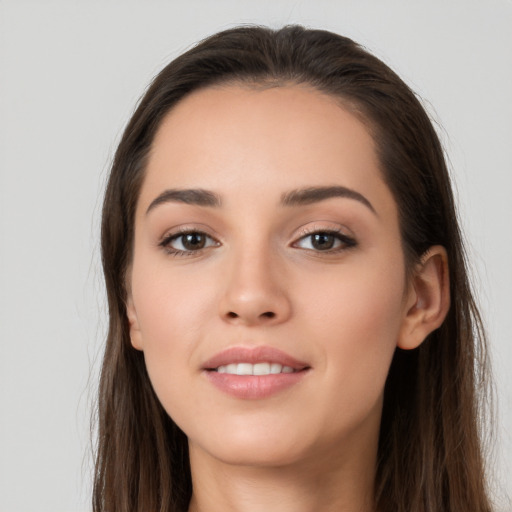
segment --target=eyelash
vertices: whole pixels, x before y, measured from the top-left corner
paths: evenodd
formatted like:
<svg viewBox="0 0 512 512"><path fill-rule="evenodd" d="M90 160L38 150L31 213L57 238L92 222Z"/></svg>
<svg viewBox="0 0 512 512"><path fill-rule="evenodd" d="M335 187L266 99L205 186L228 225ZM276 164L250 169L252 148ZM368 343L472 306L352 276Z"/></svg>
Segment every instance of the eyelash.
<svg viewBox="0 0 512 512"><path fill-rule="evenodd" d="M176 257L182 257L198 255L202 250L219 245L218 241L203 231L192 229L185 229L167 236L158 244L169 254ZM212 242L208 245L195 250L185 250L172 248L170 244L175 240L182 239L188 235L199 235Z"/></svg>
<svg viewBox="0 0 512 512"><path fill-rule="evenodd" d="M322 229L316 228L302 232L298 240L292 246L297 247L298 243L307 239L310 238L311 242L314 235L334 236L335 241L340 243L340 247L325 250L305 249L320 254L331 255L336 254L354 247L358 244L355 239L347 235L340 230L336 229Z"/></svg>
<svg viewBox="0 0 512 512"><path fill-rule="evenodd" d="M169 254L176 257L184 257L197 255L206 249L220 245L218 241L206 233L199 230L188 229L167 236L158 244ZM330 248L325 250L305 249L316 253L330 255L335 254L354 247L358 244L355 239L346 235L339 230L327 229L315 229L310 231L306 231L301 234L297 241L293 243L292 247L298 247L299 242L303 241L316 235L331 236L335 238L335 243L339 242L340 246L334 249ZM212 243L206 242L207 246L192 250L175 249L171 245L172 242L180 239L188 235L198 235L204 237Z"/></svg>

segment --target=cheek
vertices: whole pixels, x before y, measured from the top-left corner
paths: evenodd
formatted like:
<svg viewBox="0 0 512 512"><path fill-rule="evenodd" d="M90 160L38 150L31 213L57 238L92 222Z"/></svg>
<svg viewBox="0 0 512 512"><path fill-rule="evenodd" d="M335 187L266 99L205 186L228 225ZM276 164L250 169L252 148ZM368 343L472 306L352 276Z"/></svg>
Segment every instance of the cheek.
<svg viewBox="0 0 512 512"><path fill-rule="evenodd" d="M308 290L307 300L302 303L303 315L309 318L308 335L319 340L322 351L322 366L326 368L325 375L330 383L329 387L333 392L326 400L340 400L339 389L348 390L341 398L346 409L358 410L362 407L370 407L377 402L382 393L389 368L396 346L403 318L403 294L405 283L403 268L400 264L393 269L376 261L369 265L351 267L351 271L334 279L318 280L315 285L304 289Z"/></svg>
<svg viewBox="0 0 512 512"><path fill-rule="evenodd" d="M373 258L366 258L335 271L312 275L309 280L307 275L302 278L302 291L296 296L302 303L304 317L313 316L318 318L317 323L331 329L354 330L355 338L358 332L371 331L375 330L384 334L387 328L396 328L402 320L403 299L405 286L405 275L400 255L396 263L390 264L391 257Z"/></svg>
<svg viewBox="0 0 512 512"><path fill-rule="evenodd" d="M199 333L200 326L204 324L206 318L212 314L212 306L215 301L215 288L208 273L202 273L200 278L195 272L174 270L167 260L155 265L154 258L147 261L142 257L134 264L132 276L132 292L142 337L145 343L144 350L150 351L157 348L164 350L171 350L178 349L181 344L187 346Z"/></svg>
<svg viewBox="0 0 512 512"><path fill-rule="evenodd" d="M169 413L182 410L189 403L194 392L193 382L185 386L183 383L190 380L190 372L198 368L197 350L204 341L205 326L210 325L217 308L218 299L216 296L215 273L202 271L200 279L196 272L173 268L165 258L162 262L156 262L153 254L147 257L141 250L135 259L132 271L132 293L147 371L154 389L163 406Z"/></svg>

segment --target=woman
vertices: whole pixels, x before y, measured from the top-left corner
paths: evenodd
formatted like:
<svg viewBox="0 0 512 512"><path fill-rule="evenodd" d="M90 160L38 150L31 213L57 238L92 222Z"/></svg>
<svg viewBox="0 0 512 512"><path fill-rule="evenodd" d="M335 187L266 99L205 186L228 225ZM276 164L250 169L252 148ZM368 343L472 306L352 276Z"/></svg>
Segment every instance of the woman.
<svg viewBox="0 0 512 512"><path fill-rule="evenodd" d="M449 179L440 143L424 110L409 88L384 64L350 40L333 34L294 26L275 31L258 27L236 28L210 37L168 65L155 79L129 123L117 151L105 195L102 229L103 263L109 303L110 325L100 385L99 434L94 501L94 511L340 510L347 511L489 511L479 433L478 391L486 380L484 341L479 315L471 295Z"/></svg>

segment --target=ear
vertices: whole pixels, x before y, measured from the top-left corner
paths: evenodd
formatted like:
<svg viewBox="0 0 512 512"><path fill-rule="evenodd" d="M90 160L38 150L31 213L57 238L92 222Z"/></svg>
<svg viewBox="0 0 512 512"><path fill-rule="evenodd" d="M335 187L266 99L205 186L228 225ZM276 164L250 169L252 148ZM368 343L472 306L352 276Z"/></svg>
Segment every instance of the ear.
<svg viewBox="0 0 512 512"><path fill-rule="evenodd" d="M131 344L135 349L139 350L143 350L142 337L138 322L137 315L131 294L130 292L126 304L126 310L127 318L129 323Z"/></svg>
<svg viewBox="0 0 512 512"><path fill-rule="evenodd" d="M416 348L424 341L426 337L443 323L450 306L449 271L446 250L441 246L433 246L423 255L411 279L406 304L406 315L403 321L397 344L399 348L408 350Z"/></svg>

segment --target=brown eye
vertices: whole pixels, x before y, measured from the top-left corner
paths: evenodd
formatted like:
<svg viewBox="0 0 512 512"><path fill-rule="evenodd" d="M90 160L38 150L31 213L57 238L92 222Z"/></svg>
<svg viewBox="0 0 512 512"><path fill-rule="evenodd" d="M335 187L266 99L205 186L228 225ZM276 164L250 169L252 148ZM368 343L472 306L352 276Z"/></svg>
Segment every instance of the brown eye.
<svg viewBox="0 0 512 512"><path fill-rule="evenodd" d="M333 252L355 246L357 241L339 232L325 231L319 231L307 235L298 240L294 245L297 247L318 252Z"/></svg>
<svg viewBox="0 0 512 512"><path fill-rule="evenodd" d="M312 235L311 236L311 244L315 249L320 250L327 250L333 248L336 241L335 235L328 233L317 233Z"/></svg>
<svg viewBox="0 0 512 512"><path fill-rule="evenodd" d="M200 233L189 233L187 234L181 235L182 242L181 242L185 250L196 250L204 248L206 243L206 238L204 234Z"/></svg>
<svg viewBox="0 0 512 512"><path fill-rule="evenodd" d="M198 231L187 232L171 235L162 241L161 246L171 253L176 254L185 254L199 251L209 247L219 245L216 241L206 234Z"/></svg>

